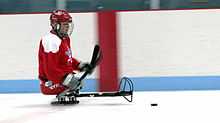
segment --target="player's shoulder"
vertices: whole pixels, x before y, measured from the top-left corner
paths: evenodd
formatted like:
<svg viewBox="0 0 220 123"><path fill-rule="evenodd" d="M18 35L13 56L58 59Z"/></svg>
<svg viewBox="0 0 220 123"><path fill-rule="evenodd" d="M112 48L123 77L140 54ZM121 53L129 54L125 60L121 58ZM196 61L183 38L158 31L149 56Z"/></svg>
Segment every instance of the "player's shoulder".
<svg viewBox="0 0 220 123"><path fill-rule="evenodd" d="M61 40L58 36L52 33L50 33L46 34L46 35L42 37L42 44L44 48L44 51L48 53L50 52L55 53L59 51L59 47L60 47L62 41Z"/></svg>

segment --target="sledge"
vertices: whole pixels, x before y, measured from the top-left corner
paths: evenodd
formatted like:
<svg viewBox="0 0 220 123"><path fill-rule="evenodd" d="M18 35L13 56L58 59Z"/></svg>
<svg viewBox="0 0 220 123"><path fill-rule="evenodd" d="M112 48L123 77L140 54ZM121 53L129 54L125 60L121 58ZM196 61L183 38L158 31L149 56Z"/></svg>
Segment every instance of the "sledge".
<svg viewBox="0 0 220 123"><path fill-rule="evenodd" d="M120 96L125 98L128 102L132 102L133 100L133 83L130 78L124 77L120 80L119 91L109 92L89 92L85 93L80 92L80 89L79 89L76 91L69 91L64 93L66 94L61 94L57 95L55 100L50 103L53 105L64 105L73 104L77 104L79 103L79 99L78 101L77 98L84 97L116 97ZM101 56L101 53L99 45L95 45L93 52L92 58L90 64L92 67L92 69L94 69L100 60ZM91 71L86 71L79 79L79 81L81 81L89 74L91 74Z"/></svg>

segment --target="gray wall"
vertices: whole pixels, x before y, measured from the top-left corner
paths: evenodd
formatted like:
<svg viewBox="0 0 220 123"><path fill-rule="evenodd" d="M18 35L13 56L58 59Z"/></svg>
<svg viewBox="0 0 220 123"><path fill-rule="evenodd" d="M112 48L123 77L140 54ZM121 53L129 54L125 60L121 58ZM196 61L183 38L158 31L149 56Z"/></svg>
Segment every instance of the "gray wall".
<svg viewBox="0 0 220 123"><path fill-rule="evenodd" d="M66 9L72 12L94 11L103 10L146 10L150 9L150 3L155 1L153 0L62 0L67 2L64 4L66 5ZM0 13L12 13L43 12L50 12L55 9L56 9L58 3L56 1L58 0L1 0L0 3ZM160 8L163 9L175 9L194 8L220 8L220 0L160 0ZM203 1L201 2L198 1Z"/></svg>

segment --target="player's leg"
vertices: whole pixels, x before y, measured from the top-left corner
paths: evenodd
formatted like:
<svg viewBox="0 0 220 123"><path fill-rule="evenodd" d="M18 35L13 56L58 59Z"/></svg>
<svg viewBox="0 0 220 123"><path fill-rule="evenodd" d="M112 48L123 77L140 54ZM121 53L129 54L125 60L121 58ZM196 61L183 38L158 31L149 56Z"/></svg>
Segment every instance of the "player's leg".
<svg viewBox="0 0 220 123"><path fill-rule="evenodd" d="M79 78L74 76L74 74L70 73L72 74L68 74L64 80L62 84L67 87L67 89L63 91L63 92L58 95L59 96L69 95L69 93L74 94L78 93L81 88L82 88L83 84L83 82L78 80L80 79Z"/></svg>
<svg viewBox="0 0 220 123"><path fill-rule="evenodd" d="M51 81L44 81L46 82L42 81L40 83L40 88L42 93L46 95L56 95L62 92L68 88L63 85L58 83L56 84L55 84Z"/></svg>
<svg viewBox="0 0 220 123"><path fill-rule="evenodd" d="M74 74L70 73L70 75L69 73L65 79L64 78L63 85L67 86L70 90L77 90L81 88L82 88L82 83L84 82L80 81L79 82L79 78L74 76Z"/></svg>

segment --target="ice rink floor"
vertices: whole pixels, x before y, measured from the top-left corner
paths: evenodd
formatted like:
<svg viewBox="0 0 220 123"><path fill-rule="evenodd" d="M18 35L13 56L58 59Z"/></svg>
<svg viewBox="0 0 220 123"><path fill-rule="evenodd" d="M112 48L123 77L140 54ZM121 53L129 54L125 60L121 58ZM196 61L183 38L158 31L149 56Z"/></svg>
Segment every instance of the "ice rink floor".
<svg viewBox="0 0 220 123"><path fill-rule="evenodd" d="M50 102L55 96L47 96L40 94L0 94L0 123L89 123L87 122L94 123L220 123L220 91L160 91L158 92L134 92L134 101L131 103L127 102L124 98L120 97L93 97L79 98L80 104L75 105L59 106L51 106ZM159 106L151 106L152 103L157 103Z"/></svg>

